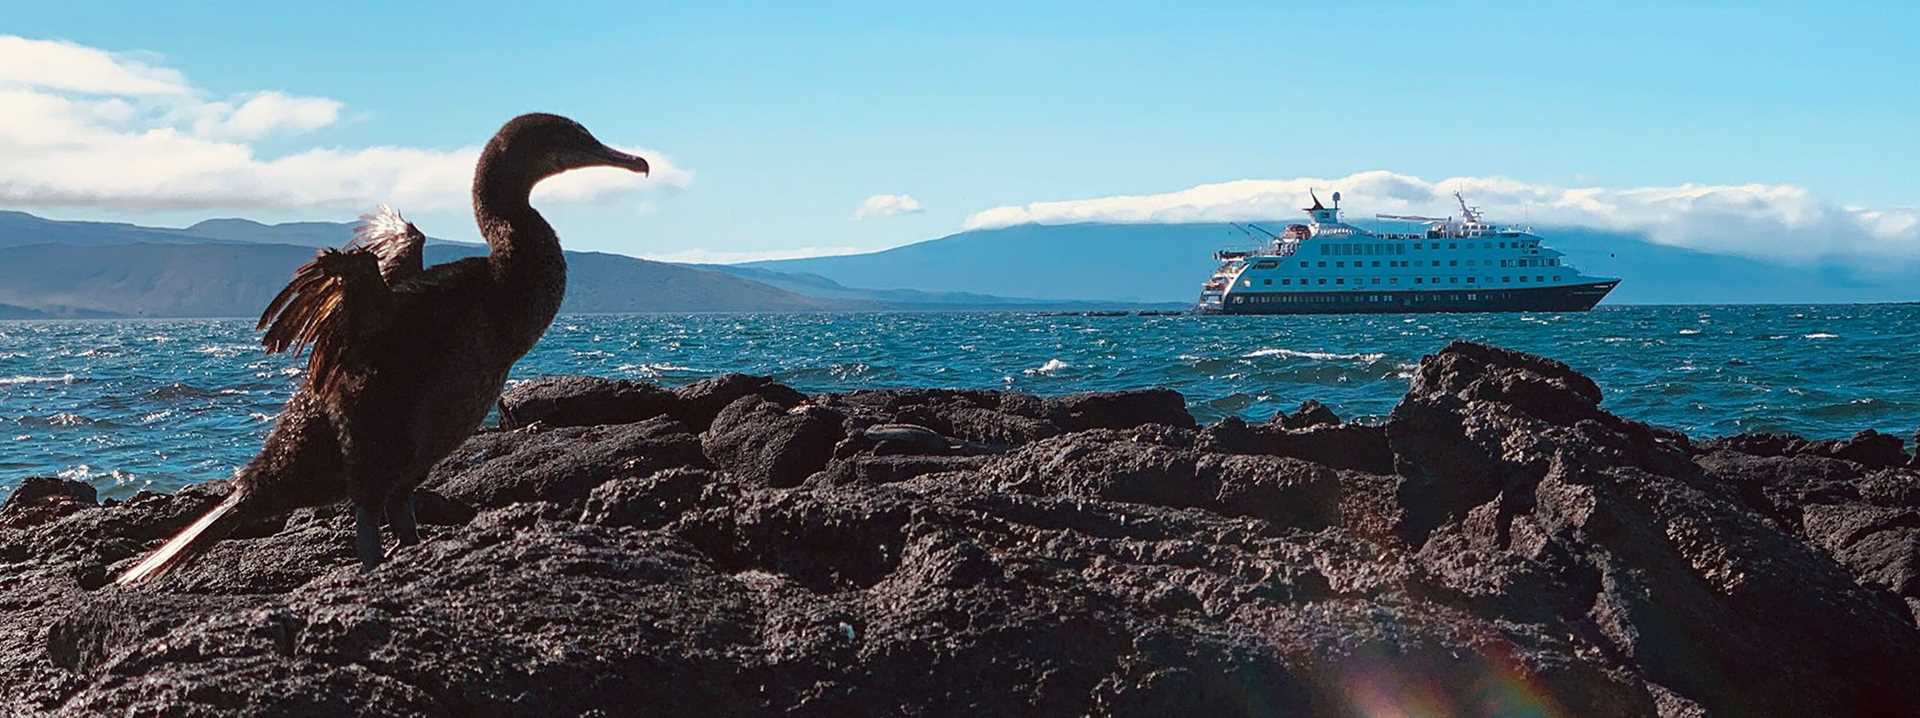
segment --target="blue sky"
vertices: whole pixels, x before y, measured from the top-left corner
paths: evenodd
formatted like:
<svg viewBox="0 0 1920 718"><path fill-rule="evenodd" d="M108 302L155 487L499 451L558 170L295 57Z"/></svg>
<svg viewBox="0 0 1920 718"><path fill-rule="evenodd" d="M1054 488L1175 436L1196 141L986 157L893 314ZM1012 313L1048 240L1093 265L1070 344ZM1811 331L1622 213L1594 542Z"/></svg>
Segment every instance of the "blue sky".
<svg viewBox="0 0 1920 718"><path fill-rule="evenodd" d="M1430 5L1326 3L1300 6L975 3L940 10L851 3L799 7L719 4L453 4L396 11L380 3L355 7L40 3L10 9L1 34L71 43L176 72L206 101L270 91L337 101L337 117L319 127L247 138L244 145L263 159L321 148L403 147L448 150L479 144L503 119L531 109L568 113L612 143L655 149L687 174L680 183L547 207L570 247L655 256L875 249L957 232L983 210L1049 201L1164 193L1239 179L1340 178L1373 169L1419 178L1500 178L1558 188L1757 184L1800 188L1826 206L1911 211L1920 201L1912 168L1920 165L1920 52L1912 41L1920 16L1912 4L1861 4L1845 8L1766 4ZM180 224L220 213L272 220L351 218L332 203L177 207L120 202L14 202L52 216ZM457 207L406 208L431 235L471 239L472 223ZM875 194L909 194L924 211L854 220L861 201Z"/></svg>

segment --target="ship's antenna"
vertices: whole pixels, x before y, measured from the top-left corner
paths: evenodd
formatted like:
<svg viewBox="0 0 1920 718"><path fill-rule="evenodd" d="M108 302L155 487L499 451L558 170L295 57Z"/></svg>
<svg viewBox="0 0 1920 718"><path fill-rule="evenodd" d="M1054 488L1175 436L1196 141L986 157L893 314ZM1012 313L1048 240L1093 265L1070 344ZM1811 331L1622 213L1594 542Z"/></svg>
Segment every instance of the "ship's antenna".
<svg viewBox="0 0 1920 718"><path fill-rule="evenodd" d="M1255 224L1251 223L1247 223L1247 226L1251 227L1256 230L1265 235L1269 238L1277 241L1282 238Z"/></svg>

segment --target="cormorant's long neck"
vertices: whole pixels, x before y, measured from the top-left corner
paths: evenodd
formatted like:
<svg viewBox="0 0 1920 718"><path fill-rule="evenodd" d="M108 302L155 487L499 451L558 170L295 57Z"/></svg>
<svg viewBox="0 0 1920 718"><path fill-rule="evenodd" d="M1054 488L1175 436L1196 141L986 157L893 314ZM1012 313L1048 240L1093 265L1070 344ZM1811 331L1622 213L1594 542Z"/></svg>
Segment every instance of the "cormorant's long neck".
<svg viewBox="0 0 1920 718"><path fill-rule="evenodd" d="M541 178L511 154L489 146L476 167L473 191L474 210L480 231L490 248L488 260L498 289L496 315L516 334L529 348L557 312L564 295L566 266L556 232L528 202L532 185Z"/></svg>

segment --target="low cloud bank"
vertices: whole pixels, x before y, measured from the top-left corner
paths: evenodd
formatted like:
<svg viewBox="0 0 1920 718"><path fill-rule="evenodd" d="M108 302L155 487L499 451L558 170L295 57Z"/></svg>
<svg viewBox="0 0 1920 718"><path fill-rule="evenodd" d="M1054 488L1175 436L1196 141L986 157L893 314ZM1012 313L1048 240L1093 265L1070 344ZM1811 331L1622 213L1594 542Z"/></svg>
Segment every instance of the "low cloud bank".
<svg viewBox="0 0 1920 718"><path fill-rule="evenodd" d="M1459 215L1452 193L1459 191L1494 224L1572 225L1644 233L1656 242L1707 251L1770 259L1837 259L1862 261L1920 260L1920 212L1912 208L1867 208L1836 204L1790 184L1700 185L1625 188L1548 186L1498 177L1455 177L1435 181L1386 171L1368 171L1337 178L1249 179L1202 185L1167 193L1042 202L993 208L970 215L964 226L972 230L1028 223L1059 224L1083 222L1164 223L1286 219L1300 216L1310 188L1329 204L1332 191L1340 191L1352 220L1369 219L1375 214Z"/></svg>

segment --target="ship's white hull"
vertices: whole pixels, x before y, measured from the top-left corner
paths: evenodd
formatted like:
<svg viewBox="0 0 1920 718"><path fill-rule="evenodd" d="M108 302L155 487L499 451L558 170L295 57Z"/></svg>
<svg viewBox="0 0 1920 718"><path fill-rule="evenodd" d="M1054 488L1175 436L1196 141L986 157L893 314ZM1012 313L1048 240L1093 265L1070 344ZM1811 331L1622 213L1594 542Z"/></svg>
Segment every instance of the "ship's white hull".
<svg viewBox="0 0 1920 718"><path fill-rule="evenodd" d="M1481 290L1313 292L1230 292L1223 296L1204 298L1195 311L1212 314L1328 314L1504 312L1577 312L1590 310L1614 288L1618 279L1585 284Z"/></svg>

